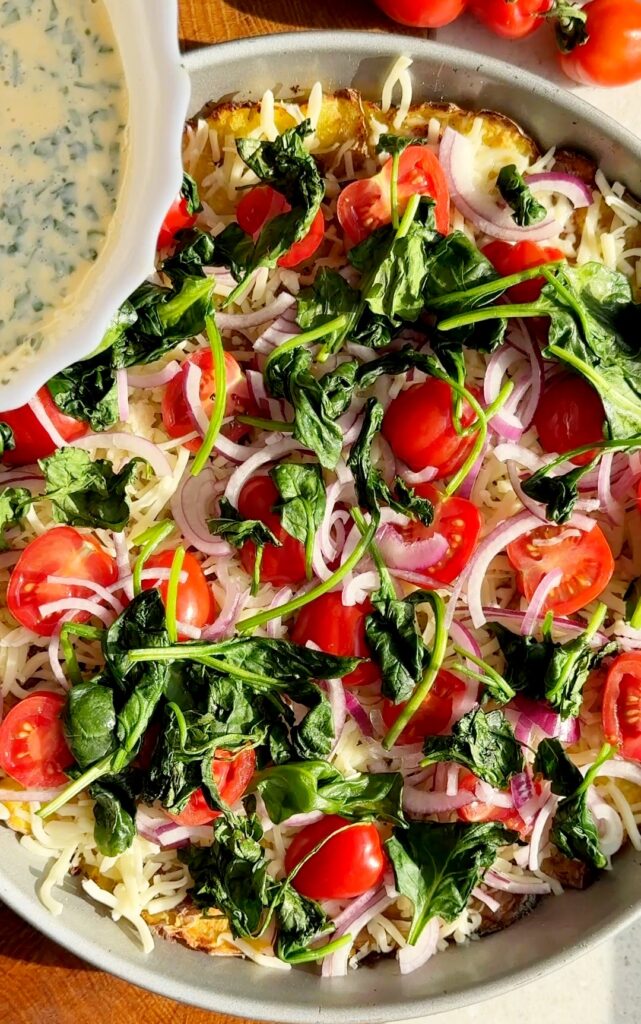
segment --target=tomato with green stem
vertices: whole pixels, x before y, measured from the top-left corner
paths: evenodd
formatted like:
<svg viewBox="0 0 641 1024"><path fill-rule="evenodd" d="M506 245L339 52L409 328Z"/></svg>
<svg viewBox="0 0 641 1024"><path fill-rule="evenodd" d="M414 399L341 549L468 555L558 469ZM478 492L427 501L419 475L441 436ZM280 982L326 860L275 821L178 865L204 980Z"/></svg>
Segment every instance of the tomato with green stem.
<svg viewBox="0 0 641 1024"><path fill-rule="evenodd" d="M285 870L289 874L322 842L320 849L308 859L294 876L291 884L301 894L311 899L351 899L361 895L382 882L387 864L387 860L378 830L373 823L352 823L337 815L328 815L302 829L292 840L285 854Z"/></svg>
<svg viewBox="0 0 641 1024"><path fill-rule="evenodd" d="M237 802L245 793L253 777L256 767L256 756L253 748L245 748L236 753L223 749L217 750L212 762L214 779L221 799L230 806ZM207 825L221 816L222 812L211 808L206 800L202 789L198 788L191 795L184 809L176 814L167 812L172 819L181 825L189 827Z"/></svg>
<svg viewBox="0 0 641 1024"><path fill-rule="evenodd" d="M541 580L553 569L561 569L563 575L560 583L548 594L542 612L552 611L555 615L568 616L583 608L600 595L607 586L614 572L614 558L605 536L599 526L595 526L588 532L568 526L550 526L539 527L508 545L507 555L517 574L517 586L529 602Z"/></svg>
<svg viewBox="0 0 641 1024"><path fill-rule="evenodd" d="M371 652L365 636L365 620L374 608L369 600L349 606L343 604L341 593L335 591L323 595L303 607L297 617L292 633L292 640L301 646L311 641L322 651L339 656L371 659ZM343 684L350 686L364 686L378 681L380 677L378 666L370 659L343 678Z"/></svg>
<svg viewBox="0 0 641 1024"><path fill-rule="evenodd" d="M161 405L161 414L164 428L170 437L179 438L194 432L195 427L185 395L185 384L188 367L193 364L201 370L199 396L203 410L207 418L211 417L214 404L216 388L215 382L213 356L211 348L202 348L193 353L182 363L180 371L172 378L166 386ZM245 376L238 362L231 353L225 352L226 399L225 416L232 417L239 413L249 413L255 409L250 396ZM249 426L233 423L224 428L224 433L231 441L237 441L249 432ZM200 437L184 442L188 451L197 452L203 443Z"/></svg>
<svg viewBox="0 0 641 1024"><path fill-rule="evenodd" d="M443 733L450 725L456 703L467 689L465 682L457 676L445 669L441 669L423 702L397 740L397 744L413 744L422 743L425 737ZM395 704L386 697L380 710L387 729L391 728L405 709L406 702Z"/></svg>
<svg viewBox="0 0 641 1024"><path fill-rule="evenodd" d="M546 14L548 14L553 6L553 0L469 0L469 9L473 15L494 33L502 37L512 39L519 39L531 34L541 25Z"/></svg>
<svg viewBox="0 0 641 1024"><path fill-rule="evenodd" d="M615 658L608 669L603 697L602 715L605 740L615 746L624 757L641 761L641 652L622 653Z"/></svg>
<svg viewBox="0 0 641 1024"><path fill-rule="evenodd" d="M186 580L178 582L176 610L176 620L187 627L201 628L212 623L215 619L218 611L212 592L200 564L192 554L185 553L181 572L186 574ZM151 555L145 562L144 570L162 569L167 570L171 569L175 553L173 549ZM152 578L143 579L141 585L143 590L158 589L165 606L167 602L169 579Z"/></svg>
<svg viewBox="0 0 641 1024"><path fill-rule="evenodd" d="M71 526L59 526L48 530L30 542L22 552L11 573L7 594L7 605L10 612L20 624L43 636L51 636L58 625L70 610L61 610L44 615L41 607L57 601L92 597L94 591L79 584L49 582L52 576L88 580L106 587L118 580L118 573L115 561L94 538L91 534L81 533ZM91 616L85 610L73 613L75 622L86 622Z"/></svg>
<svg viewBox="0 0 641 1024"><path fill-rule="evenodd" d="M265 225L279 215L290 211L291 207L286 198L268 185L260 185L246 193L240 201L236 209L237 221L242 230L256 239ZM320 246L324 238L325 224L323 213L319 208L306 235L292 245L286 253L278 259L277 266L284 268L293 268L310 259Z"/></svg>
<svg viewBox="0 0 641 1024"><path fill-rule="evenodd" d="M257 557L260 557L260 581L277 586L303 582L306 578L306 567L305 546L285 530L274 507L280 499L280 494L269 476L256 476L247 481L240 492L238 503L238 510L242 518L248 520L259 520L264 523L276 538L281 542L280 547L270 543L264 545L260 556L258 556L256 545L253 541L246 541L241 548L240 559L244 568L253 578Z"/></svg>
<svg viewBox="0 0 641 1024"><path fill-rule="evenodd" d="M389 158L375 176L351 182L339 195L336 212L341 227L350 245L354 245L362 241L376 229L392 222L391 185L393 158ZM429 195L436 201L435 214L437 231L447 235L449 227L450 195L445 174L436 156L428 147L411 145L404 150L399 159L397 191L399 215L403 213L411 197L415 195Z"/></svg>
<svg viewBox="0 0 641 1024"><path fill-rule="evenodd" d="M74 758L66 743L61 718L66 700L64 695L43 691L30 694L8 711L0 725L0 769L25 788L57 787L69 781L65 770L73 764Z"/></svg>
<svg viewBox="0 0 641 1024"><path fill-rule="evenodd" d="M411 470L417 472L431 466L437 470L435 480L451 476L462 466L474 446L475 433L457 433L453 414L454 390L446 381L431 377L422 383L413 385L401 392L388 406L382 423L382 432L396 456L407 464ZM475 413L468 403L463 400L460 419L463 430L475 421Z"/></svg>
<svg viewBox="0 0 641 1024"><path fill-rule="evenodd" d="M550 246L542 246L527 239L514 244L498 240L494 240L483 247L482 252L502 277L508 276L531 268L564 259L564 254L560 249ZM513 286L506 291L514 303L522 303L535 302L540 296L542 289L546 283L545 278L537 277Z"/></svg>
<svg viewBox="0 0 641 1024"><path fill-rule="evenodd" d="M604 439L605 412L600 396L594 387L578 374L562 373L545 384L534 416L534 422L541 446L545 452L561 454ZM593 449L570 459L575 465L584 465L591 461L596 453Z"/></svg>
<svg viewBox="0 0 641 1024"><path fill-rule="evenodd" d="M560 61L563 71L573 80L583 85L618 86L641 80L641 0L592 0L583 10L588 19L577 28L570 22L566 51L561 54ZM560 33L563 40L564 26L561 22Z"/></svg>
<svg viewBox="0 0 641 1024"><path fill-rule="evenodd" d="M438 562L424 567L417 563L413 571L420 572L441 583L450 583L457 579L469 561L478 543L483 523L482 513L473 502L455 495L447 497L431 483L425 483L414 485L415 494L430 500L434 507L434 519L429 528L417 521L411 521L405 526L395 528L406 543L410 544L426 540L435 535L439 535L447 541L447 550ZM402 570L397 570L397 574L402 578Z"/></svg>

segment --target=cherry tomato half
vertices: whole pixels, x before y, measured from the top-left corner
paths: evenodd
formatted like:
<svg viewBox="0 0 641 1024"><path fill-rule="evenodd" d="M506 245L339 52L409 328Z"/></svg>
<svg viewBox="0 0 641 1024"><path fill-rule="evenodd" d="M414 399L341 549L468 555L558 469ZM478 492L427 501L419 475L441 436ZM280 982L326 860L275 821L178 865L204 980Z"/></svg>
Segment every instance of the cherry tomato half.
<svg viewBox="0 0 641 1024"><path fill-rule="evenodd" d="M614 559L606 538L598 526L587 532L564 526L542 526L508 545L507 550L508 558L517 572L517 586L529 601L541 579L553 569L560 568L563 573L562 581L547 597L543 611L552 611L558 615L570 615L584 607L601 594L611 578L614 570Z"/></svg>
<svg viewBox="0 0 641 1024"><path fill-rule="evenodd" d="M185 553L182 571L187 574L187 580L178 584L176 608L176 617L179 623L198 628L210 624L215 620L218 610L210 588L199 562L189 553ZM144 564L145 569L161 568L170 570L175 554L175 550L167 550L149 557ZM156 580L150 578L142 581L142 590L157 588L164 603L166 603L168 586L168 579Z"/></svg>
<svg viewBox="0 0 641 1024"><path fill-rule="evenodd" d="M469 0L469 8L476 18L498 35L507 38L515 39L525 37L537 29L543 22L542 15L546 14L552 6L552 0Z"/></svg>
<svg viewBox="0 0 641 1024"><path fill-rule="evenodd" d="M222 749L218 750L213 761L213 774L221 799L231 806L243 796L247 789L255 772L256 758L254 748L246 748L236 754ZM188 826L206 825L218 818L222 812L212 809L208 804L200 787L190 797L183 811L178 814L168 814L171 818L181 825Z"/></svg>
<svg viewBox="0 0 641 1024"><path fill-rule="evenodd" d="M273 481L268 476L258 476L247 481L240 493L238 503L238 510L242 518L262 521L281 542L280 548L273 544L264 544L260 573L261 581L278 586L283 586L290 583L302 583L306 577L305 551L302 543L293 537L282 527L280 517L272 508L281 498ZM247 541L241 549L240 556L242 565L249 574L253 574L256 557L256 547L253 541Z"/></svg>
<svg viewBox="0 0 641 1024"><path fill-rule="evenodd" d="M50 529L30 542L23 551L11 573L7 595L7 606L18 622L42 636L50 636L67 611L59 611L43 617L40 611L41 605L60 600L92 596L91 592L81 586L47 582L49 576L89 579L104 586L114 583L118 576L116 564L111 557L90 534L83 534L68 525ZM85 622L90 616L86 611L77 611L73 617L76 622Z"/></svg>
<svg viewBox="0 0 641 1024"><path fill-rule="evenodd" d="M605 413L599 393L582 377L574 374L560 374L545 385L535 413L534 422L542 449L549 453L555 452L562 453L584 445L603 440L604 434ZM577 465L583 465L590 461L595 452L588 452L583 455L574 457L571 461Z"/></svg>
<svg viewBox="0 0 641 1024"><path fill-rule="evenodd" d="M192 363L201 368L200 397L203 409L207 417L211 416L215 394L212 350L203 348L196 351L185 360L179 373L167 384L161 405L161 412L164 428L170 437L178 438L193 432L195 428L185 397L184 388L188 365ZM233 416L239 413L248 411L250 404L249 393L244 375L236 359L229 353L225 351L225 361L227 400L225 410L225 416ZM223 432L232 440L236 441L250 430L241 424L232 424L223 428ZM202 442L198 437L185 443L185 447L194 452L200 448Z"/></svg>
<svg viewBox="0 0 641 1024"><path fill-rule="evenodd" d="M641 2L637 0L593 0L584 8L587 15L586 30L589 38L584 44L575 46L570 52L561 55L560 60L563 71L575 81L585 85L617 86L634 82L641 78Z"/></svg>
<svg viewBox="0 0 641 1024"><path fill-rule="evenodd" d="M303 646L310 640L324 652L341 656L371 658L371 652L365 637L365 619L373 609L370 600L351 606L343 605L340 592L333 592L321 596L301 609L297 617L292 634L292 641ZM377 682L381 674L376 664L370 660L364 663L343 679L344 685L361 686Z"/></svg>
<svg viewBox="0 0 641 1024"><path fill-rule="evenodd" d="M0 725L0 767L12 778L26 788L55 787L62 785L68 781L64 771L73 763L74 759L65 741L60 715L65 705L65 699L63 695L46 692L38 692L25 697L7 713Z"/></svg>
<svg viewBox="0 0 641 1024"><path fill-rule="evenodd" d="M451 721L456 698L466 690L465 682L446 669L441 669L421 706L403 730L396 743L403 744L421 743L426 737L443 733L448 727ZM384 699L381 711L387 730L392 727L405 707L406 703L395 704L388 699Z"/></svg>
<svg viewBox="0 0 641 1024"><path fill-rule="evenodd" d="M179 231L192 227L196 222L198 213L202 208L198 197L196 183L188 175L184 174L181 189L170 208L161 227L157 243L157 248L162 249L170 247Z"/></svg>
<svg viewBox="0 0 641 1024"><path fill-rule="evenodd" d="M475 800L458 809L457 813L460 819L467 822L478 822L497 821L503 823L507 829L515 831L522 835L528 831L526 823L516 809L499 807L477 800ZM472 773L466 773L459 781L459 790L475 793L478 780Z"/></svg>
<svg viewBox="0 0 641 1024"><path fill-rule="evenodd" d="M390 189L392 162L391 157L372 178L355 180L340 192L337 204L337 218L349 242L353 245L363 240L377 228L390 223L392 218ZM438 231L446 235L449 229L450 196L445 175L437 158L427 146L408 146L400 157L398 180L398 201L400 213L404 210L411 196L415 194L431 196L436 202L435 218Z"/></svg>
<svg viewBox="0 0 641 1024"><path fill-rule="evenodd" d="M8 424L14 435L15 448L5 451L2 457L2 463L9 466L18 466L29 465L52 454L56 449L56 445L29 404L18 408L0 413L0 421ZM89 432L89 424L64 414L60 411L47 387L43 386L36 394L52 424L65 441L71 442Z"/></svg>
<svg viewBox="0 0 641 1024"><path fill-rule="evenodd" d="M236 209L236 215L239 226L248 234L255 238L266 224L277 216L290 211L291 207L287 200L279 193L266 184L255 188L243 196ZM322 213L319 209L307 234L297 242L282 256L278 260L278 266L291 269L311 258L323 241L325 230L325 221Z"/></svg>
<svg viewBox="0 0 641 1024"><path fill-rule="evenodd" d="M422 28L437 28L445 26L454 21L464 10L467 0L376 0L377 4L384 13L394 20L405 25Z"/></svg>
<svg viewBox="0 0 641 1024"><path fill-rule="evenodd" d="M481 250L501 276L506 276L544 264L564 259L564 254L558 248L541 246L534 242L525 240L514 244L494 239ZM538 277L514 286L508 290L508 294L514 303L524 303L535 302L539 297L546 282L544 277Z"/></svg>
<svg viewBox="0 0 641 1024"><path fill-rule="evenodd" d="M378 831L373 824L360 823L328 840L315 855L310 858L295 876L292 883L296 890L311 899L349 899L359 896L382 881L386 865L386 858ZM285 854L285 868L288 874L322 841L351 823L338 815L329 815L305 827L294 838Z"/></svg>
<svg viewBox="0 0 641 1024"><path fill-rule="evenodd" d="M469 561L478 543L483 523L483 519L480 511L473 502L456 496L444 497L430 482L414 486L415 492L420 496L427 498L433 503L435 512L434 521L430 527L426 527L417 521L410 522L406 527L397 528L406 543L410 544L419 541L426 540L436 534L444 537L448 544L448 549L439 562L424 567L417 563L415 571L424 572L433 579L443 583L450 583L458 577ZM399 574L402 578L402 570L398 570Z"/></svg>
<svg viewBox="0 0 641 1024"><path fill-rule="evenodd" d="M458 470L465 460L474 444L474 435L462 436L456 433L453 418L453 391L448 383L429 377L425 382L410 387L400 393L388 406L382 425L382 432L397 458L403 460L415 473L430 466L438 470L436 480L450 476ZM464 401L460 420L465 427L471 424L475 418L472 408Z"/></svg>
<svg viewBox="0 0 641 1024"><path fill-rule="evenodd" d="M603 699L602 717L605 738L608 742L617 746L624 756L641 762L641 652L620 654L612 663L608 671Z"/></svg>

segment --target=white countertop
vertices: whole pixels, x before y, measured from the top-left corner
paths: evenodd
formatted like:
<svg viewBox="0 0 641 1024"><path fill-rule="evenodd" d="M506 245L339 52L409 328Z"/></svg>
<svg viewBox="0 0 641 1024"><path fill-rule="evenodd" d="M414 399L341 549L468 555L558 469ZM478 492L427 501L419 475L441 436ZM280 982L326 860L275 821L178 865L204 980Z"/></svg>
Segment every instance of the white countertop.
<svg viewBox="0 0 641 1024"><path fill-rule="evenodd" d="M641 921L612 941L604 944L567 967L505 996L459 1011L437 1016L438 1024L538 1024L548 1020L554 1024L637 1024L641 1019ZM569 88L637 134L641 134L641 83L614 89L599 89L575 86L558 68L552 33L543 28L533 37L517 42L499 39L472 21L471 17L465 17L456 23L433 34L438 40L490 55L520 66L558 84L559 88Z"/></svg>

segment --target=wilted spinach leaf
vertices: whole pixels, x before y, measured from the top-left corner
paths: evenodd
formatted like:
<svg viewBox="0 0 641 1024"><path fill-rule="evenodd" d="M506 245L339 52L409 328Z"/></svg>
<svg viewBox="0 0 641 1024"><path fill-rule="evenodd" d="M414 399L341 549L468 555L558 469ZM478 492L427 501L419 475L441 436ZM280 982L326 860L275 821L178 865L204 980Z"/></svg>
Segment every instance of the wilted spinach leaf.
<svg viewBox="0 0 641 1024"><path fill-rule="evenodd" d="M506 788L511 778L523 770L524 764L521 748L514 735L512 728L502 712L497 710L486 713L479 708L474 708L453 725L451 735L426 737L424 744L425 764L442 761L454 762L468 768L479 778L500 789Z"/></svg>

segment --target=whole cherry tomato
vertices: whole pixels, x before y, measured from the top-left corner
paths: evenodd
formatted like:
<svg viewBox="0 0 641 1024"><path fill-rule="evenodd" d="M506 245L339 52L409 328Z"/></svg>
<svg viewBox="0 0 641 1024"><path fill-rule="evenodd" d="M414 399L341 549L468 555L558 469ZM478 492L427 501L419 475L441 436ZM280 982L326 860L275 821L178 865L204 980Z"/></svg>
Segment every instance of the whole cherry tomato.
<svg viewBox="0 0 641 1024"><path fill-rule="evenodd" d="M376 0L377 4L385 14L394 20L405 25L422 28L439 28L447 25L454 21L464 10L467 0Z"/></svg>
<svg viewBox="0 0 641 1024"><path fill-rule="evenodd" d="M308 860L294 877L292 884L301 894L312 899L349 899L359 896L382 881L387 861L378 831L373 824L359 823L328 839L316 854ZM295 836L286 852L285 867L288 874L322 841L339 830L351 824L348 820L336 815L329 815L304 828Z"/></svg>
<svg viewBox="0 0 641 1024"><path fill-rule="evenodd" d="M351 606L345 606L342 602L341 593L331 592L320 597L302 608L297 617L292 633L292 640L302 646L311 641L324 651L338 656L372 658L365 636L365 619L373 610L370 600ZM378 666L370 660L365 662L342 680L344 684L354 686L366 685L377 681L380 677Z"/></svg>
<svg viewBox="0 0 641 1024"><path fill-rule="evenodd" d="M460 435L456 431L453 419L453 404L454 394L449 383L430 377L425 382L405 388L388 406L382 425L382 432L396 456L407 464L411 470L417 472L429 466L438 470L436 479L447 477L455 473L464 462L474 444L474 435ZM471 425L475 417L472 408L464 401L460 420L463 426Z"/></svg>
<svg viewBox="0 0 641 1024"><path fill-rule="evenodd" d="M585 29L588 37L587 41L574 47L561 55L560 60L563 71L575 81L585 85L620 86L641 79L641 0L593 0L583 8L587 14Z"/></svg>
<svg viewBox="0 0 641 1024"><path fill-rule="evenodd" d="M543 16L549 12L553 4L553 0L469 0L469 8L476 18L498 35L506 38L515 39L522 38L534 32L543 22Z"/></svg>
<svg viewBox="0 0 641 1024"><path fill-rule="evenodd" d="M65 739L60 716L65 704L64 695L47 692L38 692L29 695L9 710L0 725L0 768L25 788L54 787L62 785L68 781L65 771L74 761Z"/></svg>
<svg viewBox="0 0 641 1024"><path fill-rule="evenodd" d="M176 609L176 617L179 623L188 626L200 628L213 622L217 613L217 607L210 587L199 563L193 555L187 552L184 557L182 570L187 576L186 581L178 583ZM175 550L167 550L150 556L144 563L145 570L157 568L171 569L175 553ZM168 579L145 578L142 582L142 590L157 588L165 604L167 602Z"/></svg>
<svg viewBox="0 0 641 1024"><path fill-rule="evenodd" d="M169 247L173 242L175 237L179 231L193 227L197 219L197 215L201 207L198 197L196 184L188 175L184 174L181 190L172 204L166 215L160 230L157 243L157 249L163 249Z"/></svg>
<svg viewBox="0 0 641 1024"><path fill-rule="evenodd" d="M305 549L303 544L291 535L282 527L280 516L273 510L275 505L281 498L273 481L267 476L257 476L247 481L240 493L238 503L238 510L243 519L262 521L281 543L281 547L271 543L264 545L260 570L261 581L278 586L294 583L302 583L306 577ZM256 546L253 541L247 541L241 549L240 556L243 567L249 574L253 575L256 558Z"/></svg>
<svg viewBox="0 0 641 1024"><path fill-rule="evenodd" d="M253 237L257 237L264 225L279 215L291 211L291 206L282 195L266 184L255 188L244 195L237 206L236 215L239 226ZM278 267L293 268L311 258L324 240L325 224L322 211L318 210L307 234L297 242L282 256L278 260Z"/></svg>
<svg viewBox="0 0 641 1024"><path fill-rule="evenodd" d="M604 439L605 412L599 394L583 377L573 374L560 374L545 385L535 413L534 422L543 451L562 453ZM591 451L573 458L572 463L583 465L590 461L595 452Z"/></svg>
<svg viewBox="0 0 641 1024"><path fill-rule="evenodd" d="M56 445L29 404L10 410L0 412L0 422L6 423L12 429L15 447L5 450L1 460L3 464L11 466L21 466L31 464L56 452ZM89 424L64 414L60 411L47 387L43 386L36 394L53 426L65 441L71 442L89 432Z"/></svg>

